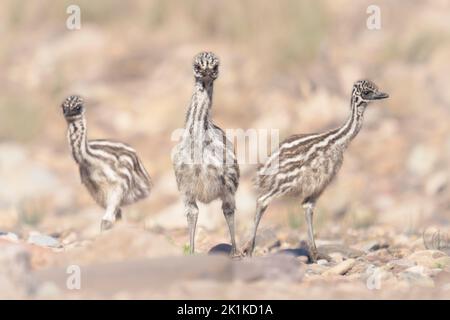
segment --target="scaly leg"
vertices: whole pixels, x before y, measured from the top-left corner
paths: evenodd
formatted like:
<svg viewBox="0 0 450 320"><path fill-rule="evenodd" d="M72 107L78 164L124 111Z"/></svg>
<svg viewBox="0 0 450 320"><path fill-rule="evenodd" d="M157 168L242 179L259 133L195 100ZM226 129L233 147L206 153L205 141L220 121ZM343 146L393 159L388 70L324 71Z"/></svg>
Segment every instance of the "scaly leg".
<svg viewBox="0 0 450 320"><path fill-rule="evenodd" d="M230 254L231 257L236 257L237 255L237 251L235 237L235 221L234 217L235 211L235 200L234 195L230 194L229 194L222 199L222 208L229 230L232 248L232 250Z"/></svg>
<svg viewBox="0 0 450 320"><path fill-rule="evenodd" d="M184 201L185 207L185 211L187 218L188 226L189 230L190 246L190 254L194 254L195 248L195 234L198 215L199 210L197 205L195 199L191 197L186 197Z"/></svg>
<svg viewBox="0 0 450 320"><path fill-rule="evenodd" d="M257 230L261 219L264 213L267 208L267 205L263 205L258 201L257 200L255 219L253 229L252 237L249 243L247 243L243 250L244 255L252 256L255 246L256 242Z"/></svg>
<svg viewBox="0 0 450 320"><path fill-rule="evenodd" d="M102 219L101 226L101 231L105 231L106 230L111 229L116 219L116 215L119 210L120 212L120 206L119 208L121 201L120 193L121 195L120 189L115 189L115 190L111 192L108 196L106 211Z"/></svg>
<svg viewBox="0 0 450 320"><path fill-rule="evenodd" d="M315 244L314 234L313 223L313 212L315 204L315 202L313 201L308 201L303 203L303 207L305 212L305 216L308 230L308 242L309 248L313 262L317 261L319 255L318 252L317 248Z"/></svg>

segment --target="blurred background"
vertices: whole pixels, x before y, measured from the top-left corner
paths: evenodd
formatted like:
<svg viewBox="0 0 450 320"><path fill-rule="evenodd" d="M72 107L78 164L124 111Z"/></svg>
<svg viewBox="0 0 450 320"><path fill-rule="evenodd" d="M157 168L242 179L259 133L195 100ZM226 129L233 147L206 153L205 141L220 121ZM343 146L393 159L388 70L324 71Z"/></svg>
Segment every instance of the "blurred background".
<svg viewBox="0 0 450 320"><path fill-rule="evenodd" d="M347 152L341 172L319 201L315 218L318 239L342 239L372 227L391 234L420 235L427 226L449 227L450 215L449 170L450 156L450 30L448 1L376 1L381 10L381 30L368 30L366 8L375 1L268 1L264 0L164 1L43 1L2 0L0 6L0 219L0 231L14 232L21 237L35 231L80 242L98 235L102 210L96 206L82 185L66 139L66 124L59 106L67 94L80 94L86 99L89 138L109 138L129 143L136 149L154 181L154 189L149 198L124 210L125 222L137 228L163 233L182 253L188 240L185 219L171 166L172 132L183 125L193 86L191 64L194 54L204 50L214 51L221 59L220 75L215 85L212 119L223 128L279 129L281 140L291 134L317 132L333 128L344 122L349 112L349 98L353 82L361 78L372 79L391 98L371 105L366 113L364 127ZM262 232L273 232L283 239L306 239L305 223L298 200L285 198L270 205L261 225ZM204 252L217 242L228 242L228 233L219 202L200 208L198 240L198 252ZM251 181L255 173L255 165L241 165L242 176L237 195L237 236L240 243L244 241L253 220L255 196ZM81 30L68 30L66 9L71 3L81 7Z"/></svg>

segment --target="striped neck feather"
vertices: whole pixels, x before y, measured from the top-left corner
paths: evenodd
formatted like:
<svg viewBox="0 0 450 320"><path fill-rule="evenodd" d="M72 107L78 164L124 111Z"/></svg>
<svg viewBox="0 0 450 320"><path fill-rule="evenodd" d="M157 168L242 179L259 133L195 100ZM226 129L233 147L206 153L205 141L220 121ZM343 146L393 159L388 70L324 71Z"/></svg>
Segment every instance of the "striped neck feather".
<svg viewBox="0 0 450 320"><path fill-rule="evenodd" d="M351 103L351 112L349 117L341 128L341 132L338 138L338 142L346 146L351 142L354 137L358 134L363 124L363 120L364 112L367 106L367 102L363 101L359 101L353 96Z"/></svg>
<svg viewBox="0 0 450 320"><path fill-rule="evenodd" d="M213 85L213 81L196 80L190 106L186 118L186 128L190 136L195 135L195 136L202 135L208 128L210 121L210 115L209 115L212 103Z"/></svg>
<svg viewBox="0 0 450 320"><path fill-rule="evenodd" d="M87 141L86 125L86 121L84 116L77 119L72 120L68 122L68 130L67 134L73 157L76 162L79 163L85 162L89 158L89 153Z"/></svg>

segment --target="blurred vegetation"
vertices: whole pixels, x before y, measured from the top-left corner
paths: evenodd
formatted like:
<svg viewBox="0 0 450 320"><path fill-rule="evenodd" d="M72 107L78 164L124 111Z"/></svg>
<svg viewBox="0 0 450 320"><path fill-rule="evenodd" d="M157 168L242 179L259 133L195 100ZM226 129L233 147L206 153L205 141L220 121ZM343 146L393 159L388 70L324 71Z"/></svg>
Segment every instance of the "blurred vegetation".
<svg viewBox="0 0 450 320"><path fill-rule="evenodd" d="M35 104L20 97L0 97L0 141L5 140L13 140L21 142L28 142L36 137L37 132L41 129L42 123L41 114Z"/></svg>

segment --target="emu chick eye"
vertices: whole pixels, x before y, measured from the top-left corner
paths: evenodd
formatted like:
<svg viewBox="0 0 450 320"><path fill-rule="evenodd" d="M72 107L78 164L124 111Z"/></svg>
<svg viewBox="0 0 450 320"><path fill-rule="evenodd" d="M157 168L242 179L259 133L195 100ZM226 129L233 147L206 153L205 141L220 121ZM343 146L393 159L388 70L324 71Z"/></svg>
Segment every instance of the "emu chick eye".
<svg viewBox="0 0 450 320"><path fill-rule="evenodd" d="M366 90L364 92L363 90L363 95L369 95L370 93L370 91Z"/></svg>

